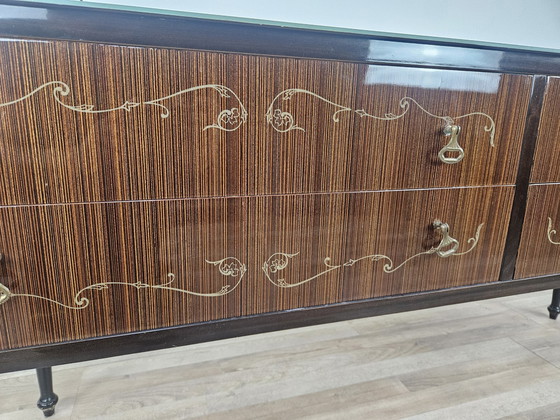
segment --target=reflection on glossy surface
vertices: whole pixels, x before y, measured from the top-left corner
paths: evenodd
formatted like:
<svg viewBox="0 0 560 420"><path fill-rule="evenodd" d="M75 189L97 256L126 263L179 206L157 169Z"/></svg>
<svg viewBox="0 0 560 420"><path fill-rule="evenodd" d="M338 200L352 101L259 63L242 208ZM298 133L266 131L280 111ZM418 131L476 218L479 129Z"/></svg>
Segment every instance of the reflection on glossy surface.
<svg viewBox="0 0 560 420"><path fill-rule="evenodd" d="M400 67L368 66L365 77L364 84L369 85L390 85L408 87L416 87L424 89L476 92L493 94L497 93L501 81L502 75L498 73L490 73L459 71L449 71L433 69L423 69Z"/></svg>
<svg viewBox="0 0 560 420"><path fill-rule="evenodd" d="M372 61L381 60L379 61L395 62L404 61L421 65L427 65L434 66L435 64L446 65L452 64L456 67L481 70L486 69L500 68L505 57L504 53L500 51L484 50L468 47L459 48L450 46L440 45L429 45L400 43L396 45L390 41L378 40L370 40L369 45L367 58Z"/></svg>

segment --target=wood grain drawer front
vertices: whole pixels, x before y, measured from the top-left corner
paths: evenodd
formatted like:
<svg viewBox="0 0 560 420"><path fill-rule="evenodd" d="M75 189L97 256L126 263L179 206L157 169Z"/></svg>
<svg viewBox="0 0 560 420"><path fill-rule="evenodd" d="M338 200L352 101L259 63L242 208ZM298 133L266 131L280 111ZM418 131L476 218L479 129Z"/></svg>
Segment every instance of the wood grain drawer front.
<svg viewBox="0 0 560 420"><path fill-rule="evenodd" d="M245 277L247 256L243 238L247 231L246 216L246 199L208 199L155 202L17 207L0 209L0 227L4 233L0 238L3 260L0 266L0 280L13 294L0 308L0 348L5 348L56 342L237 316L241 315L241 289L237 286Z"/></svg>
<svg viewBox="0 0 560 420"><path fill-rule="evenodd" d="M0 348L9 348L118 333L373 297L436 289L497 280L513 192L512 186L370 193L329 194L217 199L175 200L149 202L0 207L0 250L4 256L0 268ZM433 224L436 218L449 225L448 236Z"/></svg>
<svg viewBox="0 0 560 420"><path fill-rule="evenodd" d="M540 118L539 129L535 153L534 163L531 175L531 182L535 183L560 182L560 169L558 163L560 156L560 77L549 77Z"/></svg>
<svg viewBox="0 0 560 420"><path fill-rule="evenodd" d="M249 240L250 274L242 287L248 289L244 294L248 298L246 314L274 311L341 301L347 301L496 281L498 277L508 224L513 195L513 187L493 187L364 193L275 197L257 197L255 206L250 206L253 236ZM440 243L441 235L433 229L433 222L437 219L449 224L451 236L458 241L458 254L471 250L463 255L442 257L432 249ZM267 280L263 282L263 271Z"/></svg>
<svg viewBox="0 0 560 420"><path fill-rule="evenodd" d="M64 203L320 192L514 184L531 83L530 76L376 66L330 61L278 58L180 50L112 46L71 42L0 41L0 204ZM460 125L459 144L464 150L464 158L456 164L444 164L437 155L452 138L443 134L445 125Z"/></svg>
<svg viewBox="0 0 560 420"><path fill-rule="evenodd" d="M546 184L542 185L529 185L527 207L515 272L515 278L523 278L560 273L560 237L557 232L560 232L560 184Z"/></svg>

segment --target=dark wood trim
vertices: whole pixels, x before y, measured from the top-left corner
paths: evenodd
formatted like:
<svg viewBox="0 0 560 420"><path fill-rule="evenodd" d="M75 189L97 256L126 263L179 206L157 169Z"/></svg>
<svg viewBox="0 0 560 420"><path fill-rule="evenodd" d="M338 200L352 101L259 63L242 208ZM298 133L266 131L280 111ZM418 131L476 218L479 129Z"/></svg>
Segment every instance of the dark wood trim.
<svg viewBox="0 0 560 420"><path fill-rule="evenodd" d="M527 195L533 162L540 117L547 83L547 76L534 76L531 95L526 120L521 153L518 169L516 183L516 187L504 253L499 279L503 281L513 279L518 250L527 203Z"/></svg>
<svg viewBox="0 0 560 420"><path fill-rule="evenodd" d="M470 45L466 43L391 37L344 33L325 30L280 27L275 25L255 24L107 9L64 5L58 5L12 0L2 0L0 4L0 36L14 38L77 40L91 42L181 48L267 55L326 59L377 64L411 66L450 69L464 69L481 71L560 75L560 54L493 46Z"/></svg>
<svg viewBox="0 0 560 420"><path fill-rule="evenodd" d="M0 351L0 373L70 363L162 349L172 347L275 331L387 314L428 308L550 289L560 288L560 275L499 282L442 290L343 303L216 321L90 339L18 349ZM543 305L543 315L546 309Z"/></svg>

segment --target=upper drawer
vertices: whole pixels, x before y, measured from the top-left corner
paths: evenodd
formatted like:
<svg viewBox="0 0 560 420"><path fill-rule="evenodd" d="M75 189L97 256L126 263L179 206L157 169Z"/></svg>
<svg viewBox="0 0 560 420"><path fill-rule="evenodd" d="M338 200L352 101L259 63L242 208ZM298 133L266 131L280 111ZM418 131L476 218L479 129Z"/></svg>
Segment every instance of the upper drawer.
<svg viewBox="0 0 560 420"><path fill-rule="evenodd" d="M545 94L543 106L540 121L533 168L531 176L531 182L535 183L556 182L560 182L560 168L558 164L560 157L560 77L549 77L547 88Z"/></svg>
<svg viewBox="0 0 560 420"><path fill-rule="evenodd" d="M374 66L328 61L278 58L180 50L112 46L71 42L0 41L0 204L53 203L316 192L513 184L531 85L530 76ZM445 126L461 126L458 142L465 155L459 163L444 163L438 155L453 138L443 134ZM442 160L459 156L457 151L449 151Z"/></svg>

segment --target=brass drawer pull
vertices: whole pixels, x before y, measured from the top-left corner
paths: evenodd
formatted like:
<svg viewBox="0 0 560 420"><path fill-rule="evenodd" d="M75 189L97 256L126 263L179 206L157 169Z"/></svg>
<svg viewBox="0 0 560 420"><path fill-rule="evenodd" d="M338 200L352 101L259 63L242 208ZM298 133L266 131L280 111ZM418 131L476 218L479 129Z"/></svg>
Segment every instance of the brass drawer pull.
<svg viewBox="0 0 560 420"><path fill-rule="evenodd" d="M434 228L442 234L442 238L439 244L434 248L434 252L440 257L445 258L450 256L456 253L459 247L459 241L453 238L449 234L449 225L440 221L441 220L435 220L433 223Z"/></svg>
<svg viewBox="0 0 560 420"><path fill-rule="evenodd" d="M451 138L446 146L441 149L438 154L439 159L444 163L449 164L455 164L460 162L464 157L464 151L461 147L458 142L458 137L461 131L461 127L457 125L446 125L442 132L447 136L451 136ZM448 153L458 153L458 156L453 156L445 155Z"/></svg>

